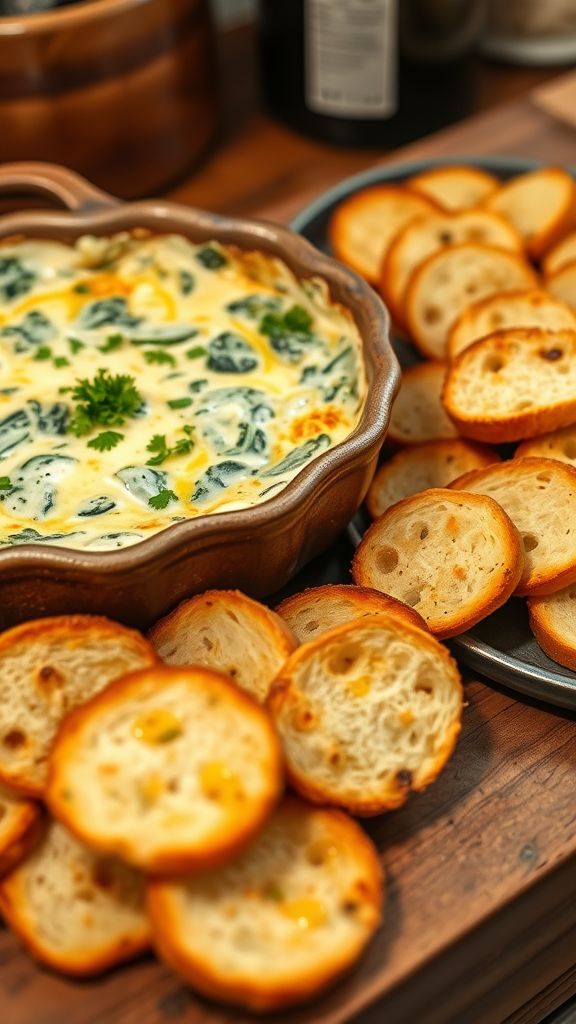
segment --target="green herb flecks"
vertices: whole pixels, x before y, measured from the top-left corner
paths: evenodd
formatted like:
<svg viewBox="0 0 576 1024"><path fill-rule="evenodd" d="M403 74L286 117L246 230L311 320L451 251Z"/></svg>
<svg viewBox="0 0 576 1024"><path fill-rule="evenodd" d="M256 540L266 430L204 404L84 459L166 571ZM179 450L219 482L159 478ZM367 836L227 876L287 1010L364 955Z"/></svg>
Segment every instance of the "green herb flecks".
<svg viewBox="0 0 576 1024"><path fill-rule="evenodd" d="M144 358L147 364L168 365L172 367L176 366L176 358L169 353L159 350L152 349L154 350L143 351Z"/></svg>
<svg viewBox="0 0 576 1024"><path fill-rule="evenodd" d="M259 329L262 334L269 338L270 345L281 358L292 363L298 362L313 340L312 327L312 317L302 306L294 305L283 314L275 311L265 313L260 322Z"/></svg>
<svg viewBox="0 0 576 1024"><path fill-rule="evenodd" d="M171 501L178 501L178 497L171 489L163 488L158 494L149 498L148 503L152 508L159 511L165 509Z"/></svg>
<svg viewBox="0 0 576 1024"><path fill-rule="evenodd" d="M190 272L186 270L180 270L179 275L179 279L180 291L182 295L187 296L193 291L195 284L194 278Z"/></svg>
<svg viewBox="0 0 576 1024"><path fill-rule="evenodd" d="M185 397L177 399L169 400L168 399L167 404L171 409L176 410L185 408L189 407L192 403L192 399L188 397Z"/></svg>
<svg viewBox="0 0 576 1024"><path fill-rule="evenodd" d="M46 361L54 357L53 355L51 347L46 345L41 345L36 351L33 357L34 361Z"/></svg>
<svg viewBox="0 0 576 1024"><path fill-rule="evenodd" d="M189 359L195 359L207 354L207 349L203 346L196 346L186 351L186 357Z"/></svg>
<svg viewBox="0 0 576 1024"><path fill-rule="evenodd" d="M57 368L63 368L70 365L69 359L63 356L58 356L53 359L53 365Z"/></svg>
<svg viewBox="0 0 576 1024"><path fill-rule="evenodd" d="M99 426L112 427L122 425L127 418L135 416L140 410L143 404L143 400L135 384L134 378L128 375L111 375L107 369L100 368L92 382L86 378L78 380L75 387L70 390L72 399L77 405L69 424L70 430L79 438Z"/></svg>
<svg viewBox="0 0 576 1024"><path fill-rule="evenodd" d="M103 345L99 346L98 350L103 353L107 353L117 350L122 344L124 339L122 334L116 333L115 334L109 335Z"/></svg>
<svg viewBox="0 0 576 1024"><path fill-rule="evenodd" d="M101 452L109 451L116 447L124 437L124 434L114 431L104 431L95 436L93 439L88 442L88 447L89 447Z"/></svg>
<svg viewBox="0 0 576 1024"><path fill-rule="evenodd" d="M85 346L84 342L83 342L78 339L70 336L67 340L70 348L71 354L74 355L78 354Z"/></svg>
<svg viewBox="0 0 576 1024"><path fill-rule="evenodd" d="M0 490L10 490L12 487L11 479L7 476L0 476Z"/></svg>
<svg viewBox="0 0 576 1024"><path fill-rule="evenodd" d="M199 263L207 269L212 270L219 269L227 264L227 260L225 255L213 246L208 245L197 251L196 258Z"/></svg>
<svg viewBox="0 0 576 1024"><path fill-rule="evenodd" d="M148 459L146 465L153 466L159 466L169 458L175 456L182 456L190 453L194 446L194 427L190 425L185 425L182 429L186 437L178 439L173 446L169 446L166 440L166 436L158 434L154 435L146 447L146 450L152 453L151 458Z"/></svg>

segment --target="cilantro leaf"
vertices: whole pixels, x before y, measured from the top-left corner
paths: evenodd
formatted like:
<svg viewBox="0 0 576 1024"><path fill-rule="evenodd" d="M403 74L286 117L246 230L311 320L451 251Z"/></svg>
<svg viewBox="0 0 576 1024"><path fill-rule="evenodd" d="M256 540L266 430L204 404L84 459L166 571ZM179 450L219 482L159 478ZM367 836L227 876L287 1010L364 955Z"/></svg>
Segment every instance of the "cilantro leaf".
<svg viewBox="0 0 576 1024"><path fill-rule="evenodd" d="M168 400L167 404L170 408L175 410L189 407L192 403L192 399L188 397L184 397L178 399Z"/></svg>
<svg viewBox="0 0 576 1024"><path fill-rule="evenodd" d="M146 450L152 453L156 453L149 459L148 459L146 464L153 466L162 464L170 455L170 449L167 445L165 435L155 434L146 446Z"/></svg>
<svg viewBox="0 0 576 1024"><path fill-rule="evenodd" d="M108 336L104 344L98 347L98 350L103 353L107 353L115 350L121 346L123 342L123 335L116 333Z"/></svg>
<svg viewBox="0 0 576 1024"><path fill-rule="evenodd" d="M8 490L12 488L12 484L10 478L7 476L0 476L0 490Z"/></svg>
<svg viewBox="0 0 576 1024"><path fill-rule="evenodd" d="M158 494L149 498L148 504L155 510L162 510L166 508L171 501L178 501L178 497L171 489L163 488Z"/></svg>
<svg viewBox="0 0 576 1024"><path fill-rule="evenodd" d="M44 361L52 358L52 350L50 346L44 345L40 345L37 349L34 355L34 360L39 361Z"/></svg>
<svg viewBox="0 0 576 1024"><path fill-rule="evenodd" d="M83 348L86 347L84 343L78 339L71 337L67 339L72 354L75 355Z"/></svg>
<svg viewBox="0 0 576 1024"><path fill-rule="evenodd" d="M95 436L93 439L88 442L88 447L93 448L101 452L112 450L124 437L124 434L113 431L104 431Z"/></svg>
<svg viewBox="0 0 576 1024"><path fill-rule="evenodd" d="M141 408L143 400L135 385L134 378L128 375L111 375L107 369L100 368L92 381L86 378L77 380L76 386L71 389L71 397L78 405L70 420L70 430L78 437L90 432L95 426L118 426L124 423L127 417L134 416Z"/></svg>
<svg viewBox="0 0 576 1024"><path fill-rule="evenodd" d="M176 365L176 360L171 354L158 349L159 350L154 350L144 351L143 353L145 360L148 364L157 364L161 365L164 364L172 366L172 367Z"/></svg>

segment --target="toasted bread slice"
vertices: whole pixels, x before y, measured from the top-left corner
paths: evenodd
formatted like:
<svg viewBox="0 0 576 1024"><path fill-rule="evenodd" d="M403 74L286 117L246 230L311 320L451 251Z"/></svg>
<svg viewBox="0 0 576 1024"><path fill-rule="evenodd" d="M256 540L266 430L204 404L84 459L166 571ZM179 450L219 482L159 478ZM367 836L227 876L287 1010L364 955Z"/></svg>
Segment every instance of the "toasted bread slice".
<svg viewBox="0 0 576 1024"><path fill-rule="evenodd" d="M173 665L201 664L227 674L240 686L261 701L265 699L272 681L288 656L296 646L296 641L283 619L267 608L238 591L222 591L212 590L186 601L154 626L148 637L164 662Z"/></svg>
<svg viewBox="0 0 576 1024"><path fill-rule="evenodd" d="M471 302L495 293L537 287L536 273L518 254L478 243L461 243L438 251L429 256L415 269L408 283L405 302L405 316L409 332L415 344L426 358L445 359L449 332L456 320Z"/></svg>
<svg viewBox="0 0 576 1024"><path fill-rule="evenodd" d="M407 498L388 509L367 531L355 553L352 568L353 578L357 584L383 590L417 610L424 618L431 632L442 639L462 633L502 605L516 589L522 575L524 560L520 537L509 517L493 499L477 494L468 494L437 488Z"/></svg>
<svg viewBox="0 0 576 1024"><path fill-rule="evenodd" d="M478 206L500 187L500 182L495 176L477 167L466 165L445 165L427 170L409 178L407 182L410 188L422 193L440 205L444 210L459 211Z"/></svg>
<svg viewBox="0 0 576 1024"><path fill-rule="evenodd" d="M52 751L46 799L53 813L82 841L96 849L123 857L128 862L152 872L175 872L217 865L231 858L256 833L278 799L282 785L281 747L270 719L259 704L224 675L200 666L185 668L160 666L125 676L73 712L64 720Z"/></svg>
<svg viewBox="0 0 576 1024"><path fill-rule="evenodd" d="M517 328L495 332L469 346L448 366L442 398L443 405L461 434L476 440L494 443L523 440L576 423L576 330L553 331Z"/></svg>
<svg viewBox="0 0 576 1024"><path fill-rule="evenodd" d="M329 986L354 964L380 924L383 895L383 876L376 850L364 831L349 817L336 810L315 808L293 797L285 798L250 847L230 866L197 875L150 881L148 889L148 907L153 927L155 944L162 958L195 989L211 997L258 1011L270 1011L301 1003Z"/></svg>
<svg viewBox="0 0 576 1024"><path fill-rule="evenodd" d="M335 256L358 272L372 284L377 285L380 277L380 269L385 252L396 233L415 217L434 211L438 207L433 201L400 185L377 185L351 195L336 208L329 223L328 231L330 243Z"/></svg>
<svg viewBox="0 0 576 1024"><path fill-rule="evenodd" d="M285 599L277 608L278 613L283 616L300 643L307 642L330 630L373 614L389 614L420 628L427 629L426 623L419 614L398 600L376 590L343 584L329 584L304 590Z"/></svg>
<svg viewBox="0 0 576 1024"><path fill-rule="evenodd" d="M101 856L82 845L60 824L51 821L31 854L0 882L0 909L6 921L36 959L54 969L73 976L92 976L139 954L151 945L150 927L144 908L144 882L140 874L118 860Z"/></svg>
<svg viewBox="0 0 576 1024"><path fill-rule="evenodd" d="M370 516L375 520L396 502L430 488L442 488L461 475L473 469L484 467L501 460L495 451L479 445L457 439L432 441L401 450L379 468L367 494L366 503Z"/></svg>
<svg viewBox="0 0 576 1024"><path fill-rule="evenodd" d="M488 208L502 214L520 233L530 254L538 259L576 224L576 185L570 174L562 168L550 167L528 172L514 177L486 199L485 204Z"/></svg>
<svg viewBox="0 0 576 1024"><path fill-rule="evenodd" d="M514 454L514 458L539 457L554 459L576 467L576 424L560 430L538 436L519 445Z"/></svg>
<svg viewBox="0 0 576 1024"><path fill-rule="evenodd" d="M520 534L525 552L524 571L515 592L520 596L552 593L576 581L576 469L556 461L542 458L520 458L469 472L452 483L450 488L489 496L499 503L515 525Z"/></svg>
<svg viewBox="0 0 576 1024"><path fill-rule="evenodd" d="M42 811L39 804L24 797L0 785L0 877L7 873L21 860L25 857L35 844L41 834L43 817Z"/></svg>
<svg viewBox="0 0 576 1024"><path fill-rule="evenodd" d="M396 322L404 326L404 309L407 286L413 272L420 263L433 253L450 245L471 242L478 242L502 248L519 254L523 254L523 241L511 225L501 217L488 210L478 209L457 213L436 213L423 216L412 221L396 235L386 253L382 265L379 289Z"/></svg>
<svg viewBox="0 0 576 1024"><path fill-rule="evenodd" d="M456 427L446 413L441 401L447 364L440 361L431 361L414 365L402 372L401 385L393 406L387 437L388 441L396 445L407 445L418 444L429 440L457 438Z"/></svg>
<svg viewBox="0 0 576 1024"><path fill-rule="evenodd" d="M573 584L551 595L528 598L528 606L530 627L540 647L554 661L576 672L576 585Z"/></svg>
<svg viewBox="0 0 576 1024"><path fill-rule="evenodd" d="M136 669L155 664L159 659L152 647L139 633L103 618L92 616L63 616L28 622L0 634L0 703L3 709L0 725L0 780L23 793L40 797L45 787L47 756L62 717L71 709L105 687L110 681Z"/></svg>
<svg viewBox="0 0 576 1024"><path fill-rule="evenodd" d="M549 330L576 329L576 315L567 304L559 301L545 291L536 289L527 291L507 292L490 296L472 304L463 311L450 330L448 338L447 354L450 361L474 342L500 329L541 327Z"/></svg>
<svg viewBox="0 0 576 1024"><path fill-rule="evenodd" d="M447 649L426 632L384 613L339 627L302 646L290 657L272 688L268 703L282 738L290 781L301 794L315 802L342 806L359 815L372 815L401 806L413 790L422 790L436 778L453 750L460 728L462 689L458 670Z"/></svg>
<svg viewBox="0 0 576 1024"><path fill-rule="evenodd" d="M542 266L546 277L553 275L564 266L568 264L576 261L576 231L573 231L551 248L546 254L542 262Z"/></svg>
<svg viewBox="0 0 576 1024"><path fill-rule="evenodd" d="M569 305L572 309L576 309L576 261L563 265L559 270L546 279L546 286L549 292L559 300Z"/></svg>

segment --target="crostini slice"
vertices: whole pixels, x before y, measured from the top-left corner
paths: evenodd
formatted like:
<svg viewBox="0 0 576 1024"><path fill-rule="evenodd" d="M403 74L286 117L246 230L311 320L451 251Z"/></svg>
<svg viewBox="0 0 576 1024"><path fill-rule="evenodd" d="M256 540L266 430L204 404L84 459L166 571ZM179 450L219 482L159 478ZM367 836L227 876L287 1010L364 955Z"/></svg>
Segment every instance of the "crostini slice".
<svg viewBox="0 0 576 1024"><path fill-rule="evenodd" d="M443 359L446 355L449 332L456 320L471 302L495 293L533 288L538 285L537 274L520 255L487 245L467 242L447 247L430 255L414 271L406 288L405 315L410 336L423 356L434 359Z"/></svg>
<svg viewBox="0 0 576 1024"><path fill-rule="evenodd" d="M0 913L34 958L55 970L71 976L94 976L150 948L150 926L144 907L144 880L142 875L118 860L100 855L81 844L58 822L46 823L42 837L25 860L0 881Z"/></svg>
<svg viewBox="0 0 576 1024"><path fill-rule="evenodd" d="M530 627L539 646L552 660L576 672L576 585L573 584L551 595L530 597L528 601L529 621Z"/></svg>
<svg viewBox="0 0 576 1024"><path fill-rule="evenodd" d="M498 330L512 328L543 328L551 330L576 329L576 314L567 304L556 299L546 291L536 289L527 291L507 292L490 296L472 304L464 310L452 327L449 333L447 351L448 359L452 360L474 342Z"/></svg>
<svg viewBox="0 0 576 1024"><path fill-rule="evenodd" d="M329 584L310 588L286 598L278 605L276 610L287 622L290 628L300 643L305 643L336 627L364 618L369 615L386 613L420 628L427 629L426 623L416 611L394 598L375 590L346 584Z"/></svg>
<svg viewBox="0 0 576 1024"><path fill-rule="evenodd" d="M449 439L457 437L457 429L445 410L441 399L447 367L447 363L440 361L431 361L415 364L402 372L400 388L393 405L387 436L387 441L394 445L411 445L438 439Z"/></svg>
<svg viewBox="0 0 576 1024"><path fill-rule="evenodd" d="M546 167L518 175L502 185L500 189L487 197L484 205L504 216L520 233L530 254L537 259L560 240L576 223L576 185L571 175L564 168Z"/></svg>
<svg viewBox="0 0 576 1024"><path fill-rule="evenodd" d="M550 331L543 329L512 328L495 332L469 346L448 365L442 397L443 406L462 436L493 444L523 440L576 423L576 330Z"/></svg>
<svg viewBox="0 0 576 1024"><path fill-rule="evenodd" d="M288 656L296 646L296 641L284 620L268 608L238 591L211 590L184 602L152 628L148 638L165 663L172 665L201 664L227 674L241 687L261 701L265 699L272 681Z"/></svg>
<svg viewBox="0 0 576 1024"><path fill-rule="evenodd" d="M77 615L34 620L0 634L0 781L27 795L42 796L45 786L48 754L61 720L67 712L103 688L111 681L133 670L153 665L159 660L152 646L137 632L101 617Z"/></svg>
<svg viewBox="0 0 576 1024"><path fill-rule="evenodd" d="M339 204L331 218L328 229L329 241L335 256L358 272L373 285L378 284L383 257L396 233L415 217L438 209L437 205L430 199L401 185L384 185L370 187L352 195Z"/></svg>
<svg viewBox="0 0 576 1024"><path fill-rule="evenodd" d="M552 248L547 252L542 261L542 265L545 276L548 277L554 274L564 266L570 263L576 262L576 231L572 231Z"/></svg>
<svg viewBox="0 0 576 1024"><path fill-rule="evenodd" d="M356 584L383 590L415 608L424 618L431 632L442 639L462 633L505 603L519 584L524 564L523 551L518 531L502 508L490 497L437 487L397 502L375 521L365 534L354 555L352 573Z"/></svg>
<svg viewBox="0 0 576 1024"><path fill-rule="evenodd" d="M41 834L43 818L43 814L40 804L26 798L4 786L0 785L0 877L4 875L26 856L35 844Z"/></svg>
<svg viewBox="0 0 576 1024"><path fill-rule="evenodd" d="M559 300L569 305L571 308L576 310L576 260L564 265L546 280L546 286L549 292Z"/></svg>
<svg viewBox="0 0 576 1024"><path fill-rule="evenodd" d="M384 613L342 626L300 646L287 662L273 686L268 702L282 739L290 782L303 796L317 803L343 807L357 815L371 815L402 806L412 790L422 790L436 778L453 750L459 731L462 708L462 690L459 672L447 649L428 633Z"/></svg>
<svg viewBox="0 0 576 1024"><path fill-rule="evenodd" d="M395 454L379 468L370 486L366 499L367 508L372 519L376 519L395 503L407 497L431 488L442 488L464 473L500 461L499 453L484 446L458 439L431 441L403 449Z"/></svg>
<svg viewBox="0 0 576 1024"><path fill-rule="evenodd" d="M380 924L383 898L383 877L376 850L363 830L349 817L338 811L313 807L293 797L286 797L247 850L230 866L196 875L150 881L148 889L148 906L153 928L155 945L161 957L196 990L214 998L258 1011L272 1011L306 1001L332 984L355 963Z"/></svg>
<svg viewBox="0 0 576 1024"><path fill-rule="evenodd" d="M51 754L46 800L53 813L83 842L95 849L113 854L146 871L169 873L209 867L232 858L258 831L280 796L282 785L282 761L279 740L270 718L259 704L224 675L200 666L185 668L160 666L125 676L70 714L63 722Z"/></svg>
<svg viewBox="0 0 576 1024"><path fill-rule="evenodd" d="M478 206L500 187L499 179L483 169L468 165L441 165L422 172L407 179L407 185L436 202L444 209L450 211L459 211Z"/></svg>
<svg viewBox="0 0 576 1024"><path fill-rule="evenodd" d="M520 444L515 450L514 458L539 457L554 459L569 464L576 468L576 424L563 429L535 437Z"/></svg>

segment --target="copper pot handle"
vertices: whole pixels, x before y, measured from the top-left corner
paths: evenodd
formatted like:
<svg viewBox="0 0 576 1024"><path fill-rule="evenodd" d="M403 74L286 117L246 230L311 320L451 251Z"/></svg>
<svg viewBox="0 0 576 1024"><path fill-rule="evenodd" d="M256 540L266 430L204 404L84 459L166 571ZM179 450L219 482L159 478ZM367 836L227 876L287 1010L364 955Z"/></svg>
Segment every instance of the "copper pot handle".
<svg viewBox="0 0 576 1024"><path fill-rule="evenodd" d="M95 186L80 175L59 165L39 162L17 162L0 165L0 194L9 195L20 195L30 193L39 193L57 201L61 205L71 211L83 212L117 205L119 200Z"/></svg>

